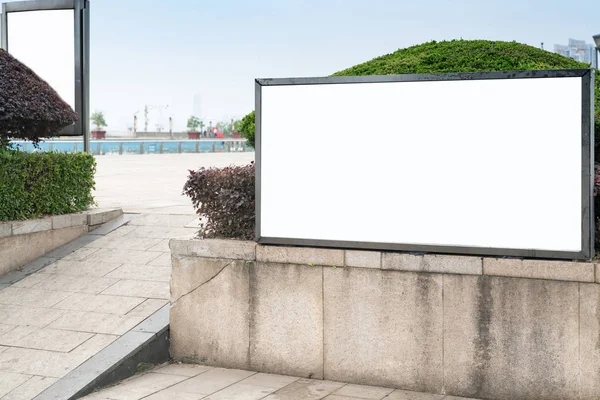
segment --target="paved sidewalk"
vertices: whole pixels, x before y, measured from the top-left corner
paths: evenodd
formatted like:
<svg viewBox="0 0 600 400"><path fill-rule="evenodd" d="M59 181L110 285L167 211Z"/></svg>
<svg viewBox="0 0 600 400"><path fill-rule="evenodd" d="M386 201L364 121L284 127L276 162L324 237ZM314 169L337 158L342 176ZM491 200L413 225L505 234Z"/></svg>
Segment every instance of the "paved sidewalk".
<svg viewBox="0 0 600 400"><path fill-rule="evenodd" d="M465 398L405 391L379 387L355 385L329 381L306 379L287 376L258 373L242 370L215 368L197 365L179 364L165 364L149 372L132 377L115 386L102 389L85 397L86 400L198 400L315 400L321 399L332 400L442 400L470 400Z"/></svg>
<svg viewBox="0 0 600 400"><path fill-rule="evenodd" d="M80 238L87 240L85 246L60 258L52 259L52 254L45 257L51 264L0 291L0 400L31 399L86 361L168 303L171 266L168 243L170 238L194 235L198 230L195 215L163 215L149 214L134 216L128 223L104 235L91 233Z"/></svg>

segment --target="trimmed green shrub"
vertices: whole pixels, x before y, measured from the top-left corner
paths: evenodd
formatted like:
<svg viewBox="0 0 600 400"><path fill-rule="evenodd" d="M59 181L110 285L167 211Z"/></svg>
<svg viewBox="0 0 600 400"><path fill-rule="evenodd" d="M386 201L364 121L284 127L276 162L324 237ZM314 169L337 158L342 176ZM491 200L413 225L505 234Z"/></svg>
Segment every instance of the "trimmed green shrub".
<svg viewBox="0 0 600 400"><path fill-rule="evenodd" d="M232 166L224 168L212 168L208 169L202 168L197 171L190 170L188 178L182 193L189 196L198 214L204 215L208 221L201 227L200 236L208 238L231 238L249 240L254 239L255 216L255 168L253 163L245 166Z"/></svg>
<svg viewBox="0 0 600 400"><path fill-rule="evenodd" d="M92 155L84 153L69 154L65 153L28 153L15 150L0 150L0 221L13 220L21 220L40 217L46 215L58 215L86 210L89 206L95 204L91 192L95 187L94 178L96 163Z"/></svg>

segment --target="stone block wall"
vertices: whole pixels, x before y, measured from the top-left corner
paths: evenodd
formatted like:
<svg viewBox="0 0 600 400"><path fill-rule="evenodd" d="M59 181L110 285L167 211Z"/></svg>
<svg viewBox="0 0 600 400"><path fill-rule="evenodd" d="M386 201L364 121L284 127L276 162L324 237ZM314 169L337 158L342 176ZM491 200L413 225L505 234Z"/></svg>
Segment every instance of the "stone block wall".
<svg viewBox="0 0 600 400"><path fill-rule="evenodd" d="M225 240L172 240L171 323L171 353L176 359L213 365L466 397L504 399L600 399L600 286L597 282L597 266L592 263L435 255L256 245L252 242Z"/></svg>

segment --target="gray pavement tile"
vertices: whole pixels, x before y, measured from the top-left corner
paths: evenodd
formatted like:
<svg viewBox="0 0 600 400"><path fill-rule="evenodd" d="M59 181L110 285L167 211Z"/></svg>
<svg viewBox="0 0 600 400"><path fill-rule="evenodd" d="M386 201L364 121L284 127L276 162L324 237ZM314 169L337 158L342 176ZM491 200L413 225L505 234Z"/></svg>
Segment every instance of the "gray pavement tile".
<svg viewBox="0 0 600 400"><path fill-rule="evenodd" d="M197 219L197 217L192 215L178 215L156 214L144 214L129 223L132 225L145 226L177 227L183 227L191 223Z"/></svg>
<svg viewBox="0 0 600 400"><path fill-rule="evenodd" d="M86 248L84 249L95 250L85 258L85 261L122 264L146 264L160 256L163 253L156 252L135 250L119 249L104 249L106 248L96 249Z"/></svg>
<svg viewBox="0 0 600 400"><path fill-rule="evenodd" d="M101 262L71 261L69 260L59 260L40 270L40 274L57 274L62 275L85 276L102 277L120 266L117 264L109 264Z"/></svg>
<svg viewBox="0 0 600 400"><path fill-rule="evenodd" d="M148 265L154 266L158 266L171 267L171 253L169 252L167 253L163 253L162 255L148 263Z"/></svg>
<svg viewBox="0 0 600 400"><path fill-rule="evenodd" d="M169 282L146 281L130 280L121 280L103 291L102 294L141 297L169 300L170 292Z"/></svg>
<svg viewBox="0 0 600 400"><path fill-rule="evenodd" d="M257 386L240 382L238 382L202 399L207 400L259 400L275 391L276 389L267 387Z"/></svg>
<svg viewBox="0 0 600 400"><path fill-rule="evenodd" d="M81 261L85 259L89 256L98 251L100 249L85 247L83 247L79 249L68 255L61 258L62 260L71 261ZM98 238L100 237L102 236L98 236Z"/></svg>
<svg viewBox="0 0 600 400"><path fill-rule="evenodd" d="M148 299L127 313L129 315L139 315L148 316L152 314L168 303L168 300L158 299Z"/></svg>
<svg viewBox="0 0 600 400"><path fill-rule="evenodd" d="M106 275L107 278L122 279L151 281L170 282L171 272L171 267L148 265L124 264L114 270Z"/></svg>
<svg viewBox="0 0 600 400"><path fill-rule="evenodd" d="M8 305L0 305L0 321L5 324L12 325L28 325L40 327L44 327L57 319L63 315L66 311L46 308L24 307Z"/></svg>
<svg viewBox="0 0 600 400"><path fill-rule="evenodd" d="M153 251L166 252L170 252L170 250L169 243L171 239L161 239L159 243L156 245L148 249L148 250Z"/></svg>
<svg viewBox="0 0 600 400"><path fill-rule="evenodd" d="M208 371L214 367L199 365L190 364L174 363L156 369L151 372L157 373L177 375L189 377L193 377Z"/></svg>
<svg viewBox="0 0 600 400"><path fill-rule="evenodd" d="M5 396L0 399L5 400L27 400L32 399L47 388L54 384L57 380L56 378L52 378L39 376L32 376L31 378L10 392Z"/></svg>
<svg viewBox="0 0 600 400"><path fill-rule="evenodd" d="M321 380L300 379L264 398L266 399L273 400L303 400L312 399L317 400L325 397L343 386L343 383Z"/></svg>
<svg viewBox="0 0 600 400"><path fill-rule="evenodd" d="M166 330L169 326L169 305L166 305L158 311L153 314L138 325L131 331L142 332L160 334Z"/></svg>
<svg viewBox="0 0 600 400"><path fill-rule="evenodd" d="M191 237L195 236L198 230L197 228L171 227L153 226L139 226L138 228L132 231L125 236L128 237L135 237L150 238L169 239L179 237Z"/></svg>
<svg viewBox="0 0 600 400"><path fill-rule="evenodd" d="M88 235L83 235L70 242L51 251L44 256L46 257L53 258L57 258L57 259L69 256L78 250L102 237L94 234L86 234Z"/></svg>
<svg viewBox="0 0 600 400"><path fill-rule="evenodd" d="M56 258L41 257L27 264L18 270L12 271L0 277L0 289L5 285L10 285L20 281L25 278L51 264L57 260Z"/></svg>
<svg viewBox="0 0 600 400"><path fill-rule="evenodd" d="M129 313L143 303L147 299L143 298L119 296L100 295L81 293L74 293L69 297L54 306L53 308L74 311L84 311L123 315Z"/></svg>
<svg viewBox="0 0 600 400"><path fill-rule="evenodd" d="M139 375L126 380L115 386L102 390L101 395L114 400L130 400L139 399L157 392L163 389L171 386L188 378L187 377L174 375L147 373L149 374Z"/></svg>
<svg viewBox="0 0 600 400"><path fill-rule="evenodd" d="M334 395L351 397L370 400L380 400L393 391L393 389L379 387L359 385L347 384L333 393Z"/></svg>
<svg viewBox="0 0 600 400"><path fill-rule="evenodd" d="M43 277L34 287L35 289L52 291L53 290L59 289L64 292L74 292L96 294L100 293L114 284L119 280L115 279L101 277L81 276L37 273Z"/></svg>
<svg viewBox="0 0 600 400"><path fill-rule="evenodd" d="M92 232L97 235L106 235L120 228L129 222L137 217L137 214L123 214L115 219L103 224L99 227L93 230Z"/></svg>
<svg viewBox="0 0 600 400"><path fill-rule="evenodd" d="M399 390L395 390L383 399L388 400L440 400L444 398L444 395L432 394L419 392Z"/></svg>
<svg viewBox="0 0 600 400"><path fill-rule="evenodd" d="M147 250L157 245L162 239L150 238L140 238L136 237L132 238L126 236L122 237L106 236L88 245L87 247L94 248L125 249L123 250Z"/></svg>
<svg viewBox="0 0 600 400"><path fill-rule="evenodd" d="M2 397L18 387L19 386L24 383L31 378L31 376L17 373L1 371L0 374L0 397Z"/></svg>
<svg viewBox="0 0 600 400"><path fill-rule="evenodd" d="M246 378L256 373L254 372L233 369L215 368L202 374L177 384L170 389L175 393L181 392L186 393L193 393L207 395L212 394Z"/></svg>
<svg viewBox="0 0 600 400"><path fill-rule="evenodd" d="M93 312L73 311L65 311L63 315L48 326L49 328L56 329L106 334L117 335L122 335L134 327L144 319L144 316L134 315L119 315Z"/></svg>
<svg viewBox="0 0 600 400"><path fill-rule="evenodd" d="M19 347L60 352L69 352L88 340L94 335L90 333L76 332L33 327L29 326L19 326L9 332L0 336L0 344L6 346Z"/></svg>
<svg viewBox="0 0 600 400"><path fill-rule="evenodd" d="M241 383L248 384L258 386L267 387L276 389L280 389L300 379L301 378L295 377L282 375L262 373L257 373L239 382Z"/></svg>
<svg viewBox="0 0 600 400"><path fill-rule="evenodd" d="M0 292L0 304L40 307L45 308L49 308L63 300L71 295L69 292L41 290L15 287L10 287Z"/></svg>

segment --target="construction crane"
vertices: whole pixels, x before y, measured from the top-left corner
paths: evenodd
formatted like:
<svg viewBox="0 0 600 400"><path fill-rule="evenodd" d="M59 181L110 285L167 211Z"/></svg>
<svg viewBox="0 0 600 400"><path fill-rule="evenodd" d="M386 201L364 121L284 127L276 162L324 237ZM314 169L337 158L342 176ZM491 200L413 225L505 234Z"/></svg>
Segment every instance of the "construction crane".
<svg viewBox="0 0 600 400"><path fill-rule="evenodd" d="M143 111L144 115L144 132L148 132L148 128L149 120L148 115L149 111L156 109L160 110L165 109L165 110L169 108L169 105L145 105L143 110L139 110L134 113L134 136L136 136L137 132L137 114L138 114Z"/></svg>

